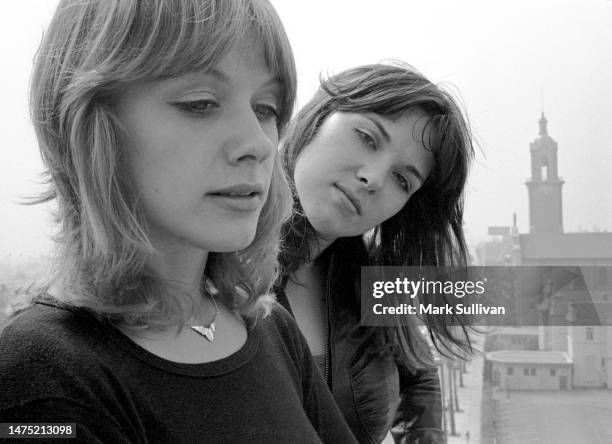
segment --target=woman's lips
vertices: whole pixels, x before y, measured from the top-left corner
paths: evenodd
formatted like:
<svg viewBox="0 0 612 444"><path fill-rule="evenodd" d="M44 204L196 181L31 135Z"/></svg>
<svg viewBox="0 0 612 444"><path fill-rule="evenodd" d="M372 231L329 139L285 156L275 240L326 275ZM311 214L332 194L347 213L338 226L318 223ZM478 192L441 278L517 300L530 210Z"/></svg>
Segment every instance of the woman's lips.
<svg viewBox="0 0 612 444"><path fill-rule="evenodd" d="M206 196L212 200L212 201L225 208L234 211L253 211L262 207L262 199L260 194L241 195L221 194L209 194Z"/></svg>
<svg viewBox="0 0 612 444"><path fill-rule="evenodd" d="M362 215L362 206L360 201L350 189L339 184L335 184L335 186L348 201L351 205L357 215Z"/></svg>
<svg viewBox="0 0 612 444"><path fill-rule="evenodd" d="M235 211L254 211L261 207L263 199L263 186L259 184L235 184L207 193L206 196L210 198L219 205L227 209Z"/></svg>

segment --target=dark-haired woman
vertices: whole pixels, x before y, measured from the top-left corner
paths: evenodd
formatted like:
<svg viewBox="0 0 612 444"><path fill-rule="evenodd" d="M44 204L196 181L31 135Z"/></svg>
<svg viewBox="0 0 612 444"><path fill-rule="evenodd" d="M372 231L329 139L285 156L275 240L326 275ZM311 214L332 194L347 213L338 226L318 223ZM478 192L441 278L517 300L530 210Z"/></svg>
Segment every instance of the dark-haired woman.
<svg viewBox="0 0 612 444"><path fill-rule="evenodd" d="M277 285L277 297L294 315L339 406L358 440L363 443L380 443L391 429L397 443L438 443L443 441L440 384L429 341L413 321L392 328L360 326L359 283L361 265L427 266L466 265L467 252L462 227L462 196L473 151L469 127L461 109L451 95L409 66L376 64L349 69L324 81L314 96L295 117L282 143L283 165L290 179L294 197L294 215L284 228L285 248L281 255L283 274ZM469 350L469 338L464 327L462 337L455 335L443 319L432 316L424 319L434 346L444 351Z"/></svg>

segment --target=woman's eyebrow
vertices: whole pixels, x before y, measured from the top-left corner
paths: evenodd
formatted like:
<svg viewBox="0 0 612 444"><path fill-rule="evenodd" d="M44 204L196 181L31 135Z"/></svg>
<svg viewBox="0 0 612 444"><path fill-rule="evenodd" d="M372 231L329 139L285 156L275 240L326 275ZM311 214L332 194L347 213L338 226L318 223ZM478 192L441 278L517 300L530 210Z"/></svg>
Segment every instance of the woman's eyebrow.
<svg viewBox="0 0 612 444"><path fill-rule="evenodd" d="M364 114L364 118L365 117L373 123L378 129L383 136L387 143L391 143L391 138L390 136L378 118L372 115L366 114Z"/></svg>
<svg viewBox="0 0 612 444"><path fill-rule="evenodd" d="M206 72L206 74L211 76L222 83L231 84L232 80L230 75L223 71L216 68L213 68ZM261 89L270 87L275 88L282 88L282 82L275 76L271 76L269 79L262 83L262 85L258 88Z"/></svg>

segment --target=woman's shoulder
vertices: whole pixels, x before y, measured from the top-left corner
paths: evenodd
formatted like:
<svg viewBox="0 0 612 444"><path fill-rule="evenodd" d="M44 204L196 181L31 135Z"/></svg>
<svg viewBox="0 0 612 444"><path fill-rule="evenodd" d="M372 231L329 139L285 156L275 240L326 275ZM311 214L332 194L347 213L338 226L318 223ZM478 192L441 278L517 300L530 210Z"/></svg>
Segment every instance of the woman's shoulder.
<svg viewBox="0 0 612 444"><path fill-rule="evenodd" d="M51 358L55 362L61 359L69 360L73 354L86 354L99 340L96 336L98 330L101 326L100 322L84 311L47 303L34 303L33 305L18 313L8 321L0 333L0 366L4 368L11 365L18 365L23 368L24 364L40 362L46 358Z"/></svg>
<svg viewBox="0 0 612 444"><path fill-rule="evenodd" d="M293 316L280 303L275 302L272 307L270 314L265 318L260 321L261 326L265 336L277 343L282 343L292 354L303 355L308 348L306 341L301 332Z"/></svg>
<svg viewBox="0 0 612 444"><path fill-rule="evenodd" d="M0 335L0 386L3 392L0 402L0 410L22 404L33 400L54 397L69 397L68 387L76 387L77 379L88 378L97 371L95 363L99 358L96 345L104 342L95 333L97 320L93 317L60 306L36 303L16 315L3 329Z"/></svg>
<svg viewBox="0 0 612 444"><path fill-rule="evenodd" d="M9 319L0 334L0 347L9 354L36 351L49 351L49 349L64 348L73 346L75 341L82 343L88 337L92 327L99 323L94 317L83 310L76 309L49 302L35 302L29 307L19 312ZM11 347L18 343L20 347Z"/></svg>
<svg viewBox="0 0 612 444"><path fill-rule="evenodd" d="M272 306L269 316L264 319L267 325L277 330L282 334L294 335L300 332L295 320L286 308L279 302L275 302Z"/></svg>

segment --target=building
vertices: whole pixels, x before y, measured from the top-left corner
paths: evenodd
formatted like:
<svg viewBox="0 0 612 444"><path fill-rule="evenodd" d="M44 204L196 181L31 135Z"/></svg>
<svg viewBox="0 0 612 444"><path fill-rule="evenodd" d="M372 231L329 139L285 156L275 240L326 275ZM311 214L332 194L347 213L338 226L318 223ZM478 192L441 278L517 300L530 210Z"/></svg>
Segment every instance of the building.
<svg viewBox="0 0 612 444"><path fill-rule="evenodd" d="M518 238L519 232L516 220L516 214L513 214L513 224L511 227L505 226L492 226L488 228L488 233L491 239L490 241L476 247L476 256L479 264L490 266L496 266L519 265L520 261L520 252Z"/></svg>
<svg viewBox="0 0 612 444"><path fill-rule="evenodd" d="M573 357L574 364L573 368L574 376L574 384L577 387L594 388L608 388L612 389L612 355L610 352L612 341L612 328L605 326L601 327L581 326L568 326L568 354Z"/></svg>
<svg viewBox="0 0 612 444"><path fill-rule="evenodd" d="M526 182L529 196L529 207L530 233L540 234L563 233L562 203L562 187L564 182L558 175L558 167L557 158L558 144L548 135L547 126L547 121L543 112L539 121L539 137L530 144L531 164L531 178Z"/></svg>
<svg viewBox="0 0 612 444"><path fill-rule="evenodd" d="M487 335L487 348L485 351L512 350L516 351L527 350L538 350L539 346L539 336L538 327L532 326L527 326L523 327L502 327L492 328Z"/></svg>
<svg viewBox="0 0 612 444"><path fill-rule="evenodd" d="M572 359L566 352L546 351L496 351L486 353L485 376L489 376L494 386L509 390L568 390L572 388Z"/></svg>
<svg viewBox="0 0 612 444"><path fill-rule="evenodd" d="M568 280L567 285L555 287L551 285L552 279L542 278L541 285L535 291L540 295L536 307L542 323L538 331L538 348L543 352L566 353L573 369L571 387L612 387L612 326L612 294L612 233L596 232L565 233L563 223L563 204L562 193L564 182L559 175L558 144L548 133L547 122L543 112L539 121L539 136L530 144L531 176L526 182L529 200L529 233L519 234L516 225L516 215L512 229L508 227L506 235L500 235L502 227L492 227L494 239L481 247L478 255L483 265L564 266L572 266L578 271L574 279ZM522 380L518 383L515 377L510 383L521 386L530 385ZM499 360L501 355L497 355L496 368L506 364ZM524 357L534 356L534 365L539 362L539 355L524 355ZM515 349L512 344L506 344L507 350Z"/></svg>

